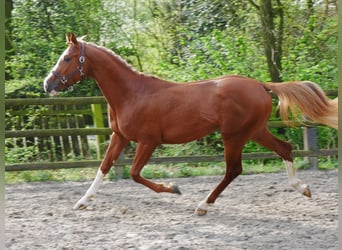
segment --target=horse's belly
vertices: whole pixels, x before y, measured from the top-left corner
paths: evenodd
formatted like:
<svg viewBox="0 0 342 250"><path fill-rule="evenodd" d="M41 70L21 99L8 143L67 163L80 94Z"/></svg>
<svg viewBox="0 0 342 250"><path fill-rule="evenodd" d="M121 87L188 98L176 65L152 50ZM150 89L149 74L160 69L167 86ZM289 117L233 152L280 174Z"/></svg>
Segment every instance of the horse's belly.
<svg viewBox="0 0 342 250"><path fill-rule="evenodd" d="M162 143L173 144L184 143L192 141L203 137L213 132L219 128L216 124L204 121L202 121L197 123L189 122L181 122L176 125L166 127L162 132L161 130L162 136Z"/></svg>

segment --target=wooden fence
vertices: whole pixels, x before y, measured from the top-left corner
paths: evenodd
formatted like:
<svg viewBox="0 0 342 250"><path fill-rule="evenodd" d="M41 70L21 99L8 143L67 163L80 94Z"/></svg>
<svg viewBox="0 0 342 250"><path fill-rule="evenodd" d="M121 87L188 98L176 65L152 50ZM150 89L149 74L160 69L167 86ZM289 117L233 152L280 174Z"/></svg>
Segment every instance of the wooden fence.
<svg viewBox="0 0 342 250"><path fill-rule="evenodd" d="M44 98L10 99L5 99L6 117L6 126L5 131L6 147L22 147L23 149L33 145L41 160L42 154L46 158L45 162L40 162L34 161L34 153L32 159L12 164L6 164L5 171L36 170L51 169L95 167L100 165L104 148L101 148L101 144L108 139L111 131L108 127L107 106L104 97L84 97L80 98ZM316 144L317 142L317 136L315 133L315 128L304 128L306 144L304 150L298 150L293 152L293 156L310 157L312 165L316 165L314 159L318 156L328 156L337 155L337 149L318 149ZM222 154L217 156L198 156L176 157L167 157L151 158L149 164L216 162L221 162L225 159ZM279 156L272 152L259 152L257 153L243 153L243 159L268 159L279 158ZM97 155L96 159L90 157L89 137L91 134L96 140L96 146ZM114 164L117 166L123 166L132 164L132 160L122 157ZM279 121L273 121L268 123L268 127L275 128L286 127L284 123ZM337 91L329 91L328 95L333 96L337 96Z"/></svg>
<svg viewBox="0 0 342 250"><path fill-rule="evenodd" d="M107 106L103 97L90 97L88 98L62 98L40 99L8 99L5 101L6 111L6 119L5 138L13 138L6 141L6 146L11 148L18 147L26 148L35 146L35 154L41 158L45 159L51 162L67 160L73 158L81 157L86 159L90 157L90 152L88 135L95 135L97 142L97 159L101 158L103 150L100 146L109 136L111 132L107 125Z"/></svg>

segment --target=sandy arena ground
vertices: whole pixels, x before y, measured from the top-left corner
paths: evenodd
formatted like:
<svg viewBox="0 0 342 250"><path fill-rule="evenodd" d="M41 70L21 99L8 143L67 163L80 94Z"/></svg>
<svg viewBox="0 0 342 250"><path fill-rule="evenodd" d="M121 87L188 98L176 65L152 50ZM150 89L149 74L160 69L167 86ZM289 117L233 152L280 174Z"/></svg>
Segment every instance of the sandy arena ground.
<svg viewBox="0 0 342 250"><path fill-rule="evenodd" d="M328 171L307 170L297 173L303 182L310 186L313 198L309 199L289 188L286 173L266 174L239 176L219 197L206 216L200 217L193 214L195 207L220 182L221 176L171 179L157 181L178 183L183 195L158 194L130 180L105 181L92 205L85 210L79 211L71 210L74 204L85 192L92 182L66 182L62 183L50 182L10 185L6 186L6 249L46 250L51 249L89 249L93 250L114 249L154 249L158 250L183 249L205 250L218 249L236 250L241 249L261 250L308 249L337 249L338 203L338 179L336 170Z"/></svg>

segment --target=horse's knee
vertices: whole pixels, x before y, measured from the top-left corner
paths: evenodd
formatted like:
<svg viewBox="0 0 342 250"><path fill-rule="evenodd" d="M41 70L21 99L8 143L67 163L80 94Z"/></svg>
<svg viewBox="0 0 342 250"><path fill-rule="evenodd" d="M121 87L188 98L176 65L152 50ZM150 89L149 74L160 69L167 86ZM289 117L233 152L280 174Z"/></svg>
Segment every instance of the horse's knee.
<svg viewBox="0 0 342 250"><path fill-rule="evenodd" d="M112 166L111 165L107 166L103 165L100 167L100 169L105 176L107 173L108 173Z"/></svg>
<svg viewBox="0 0 342 250"><path fill-rule="evenodd" d="M235 178L241 174L242 172L242 167L243 166L239 165L233 168L228 172L227 173L225 178L227 179L231 179L231 180Z"/></svg>
<svg viewBox="0 0 342 250"><path fill-rule="evenodd" d="M236 177L241 174L243 170L241 165L235 169L234 172L234 173Z"/></svg>

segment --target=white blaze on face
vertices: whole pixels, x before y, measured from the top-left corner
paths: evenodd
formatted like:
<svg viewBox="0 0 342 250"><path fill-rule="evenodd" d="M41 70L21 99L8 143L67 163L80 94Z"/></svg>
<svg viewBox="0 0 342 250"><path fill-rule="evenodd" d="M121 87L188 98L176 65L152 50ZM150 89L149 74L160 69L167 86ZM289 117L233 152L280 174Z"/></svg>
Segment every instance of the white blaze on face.
<svg viewBox="0 0 342 250"><path fill-rule="evenodd" d="M53 75L51 70L50 72L44 80L43 85L44 83L43 87L44 85L44 91L47 92L48 92L48 81Z"/></svg>

